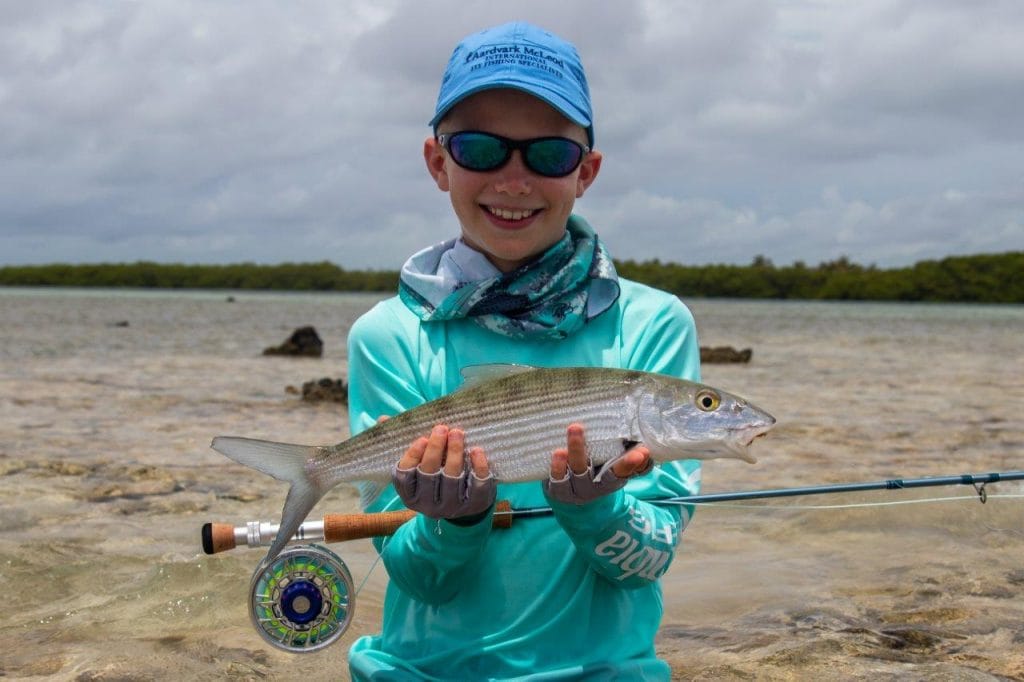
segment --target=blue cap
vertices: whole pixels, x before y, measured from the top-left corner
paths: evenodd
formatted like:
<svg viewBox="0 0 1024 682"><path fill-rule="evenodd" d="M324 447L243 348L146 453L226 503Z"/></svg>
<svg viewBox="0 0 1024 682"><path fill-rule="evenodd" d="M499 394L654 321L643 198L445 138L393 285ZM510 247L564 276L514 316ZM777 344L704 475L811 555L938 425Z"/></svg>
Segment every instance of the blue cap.
<svg viewBox="0 0 1024 682"><path fill-rule="evenodd" d="M472 94L489 89L511 88L523 91L544 101L570 120L586 128L591 147L594 139L592 113L589 90L581 61L575 47L552 33L525 22L515 22L487 29L466 37L454 49L443 78L434 116L429 125L435 129L440 121L456 104Z"/></svg>

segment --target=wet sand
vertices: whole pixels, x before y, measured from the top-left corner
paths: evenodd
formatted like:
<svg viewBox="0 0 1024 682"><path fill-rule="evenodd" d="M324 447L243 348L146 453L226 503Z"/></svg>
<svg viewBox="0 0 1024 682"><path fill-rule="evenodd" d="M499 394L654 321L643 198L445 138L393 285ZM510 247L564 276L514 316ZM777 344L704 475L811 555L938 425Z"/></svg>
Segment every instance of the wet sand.
<svg viewBox="0 0 1024 682"><path fill-rule="evenodd" d="M0 618L0 674L13 679L346 679L346 648L355 637L378 629L386 573L377 565L357 597L354 624L338 644L321 653L295 657L265 645L249 624L245 603L249 579L263 551L242 549L208 558L199 548L199 528L207 521L276 520L284 497L284 485L229 461L207 448L212 435L239 434L299 442L336 442L348 432L343 408L303 403L283 388L316 378L345 376L344 336L351 321L375 299L365 296L235 294L236 304L219 294L0 291L0 586L8 600ZM666 612L656 645L679 679L732 680L872 679L985 680L1024 678L1024 485L1008 482L990 485L984 506L971 486L824 496L702 507L683 537L682 550L664 579ZM705 365L704 380L746 396L779 417L778 429L754 447L760 462L714 461L704 467L704 492L1024 469L1024 373L1020 368L1024 314L1021 308L716 301L691 301L704 344L754 348L750 365ZM323 360L264 359L259 353L305 323L315 325L327 344ZM376 557L367 540L332 546L347 562L359 586ZM314 513L355 511L357 502L349 490L335 489ZM879 504L840 509L809 506ZM959 499L903 504L907 501L951 497Z"/></svg>

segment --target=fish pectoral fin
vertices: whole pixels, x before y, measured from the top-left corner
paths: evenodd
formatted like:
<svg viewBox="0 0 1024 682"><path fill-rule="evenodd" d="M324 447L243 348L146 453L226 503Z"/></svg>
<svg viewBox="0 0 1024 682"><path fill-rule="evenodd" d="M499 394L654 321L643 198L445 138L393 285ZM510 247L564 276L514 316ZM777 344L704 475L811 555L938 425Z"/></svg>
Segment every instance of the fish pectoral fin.
<svg viewBox="0 0 1024 682"><path fill-rule="evenodd" d="M607 471L625 455L632 448L639 442L623 438L625 439L612 439L597 441L587 441L588 454L593 462L602 462L596 468L595 482L600 482L605 471Z"/></svg>
<svg viewBox="0 0 1024 682"><path fill-rule="evenodd" d="M509 363L470 365L462 368L460 372L463 378L463 383L459 390L479 385L491 381L535 370L534 366Z"/></svg>
<svg viewBox="0 0 1024 682"><path fill-rule="evenodd" d="M357 485L360 495L360 507L365 510L377 499L383 490L388 484L388 482L374 481L360 481Z"/></svg>
<svg viewBox="0 0 1024 682"><path fill-rule="evenodd" d="M603 463L594 478L594 483L600 483L606 471L610 471L613 466L621 459L625 456L625 451L623 453Z"/></svg>

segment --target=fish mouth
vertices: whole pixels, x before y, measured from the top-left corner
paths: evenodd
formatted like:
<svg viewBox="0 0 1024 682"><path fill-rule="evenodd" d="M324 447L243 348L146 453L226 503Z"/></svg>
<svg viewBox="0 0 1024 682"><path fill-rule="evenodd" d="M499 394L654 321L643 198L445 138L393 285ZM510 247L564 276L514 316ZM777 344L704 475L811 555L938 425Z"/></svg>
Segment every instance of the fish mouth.
<svg viewBox="0 0 1024 682"><path fill-rule="evenodd" d="M729 449L739 457L749 463L756 463L757 459L748 451L754 441L765 436L771 429L774 425L774 420L773 422L756 426L748 427L739 430L735 433L735 437L728 442Z"/></svg>
<svg viewBox="0 0 1024 682"><path fill-rule="evenodd" d="M755 421L744 428L739 430L739 438L745 440L745 446L749 447L755 440L764 436L773 429L777 421L775 418L770 415L765 414L763 418Z"/></svg>
<svg viewBox="0 0 1024 682"><path fill-rule="evenodd" d="M770 425L753 429L749 429L745 431L740 441L745 441L743 446L748 448L752 445L754 441L767 435L772 427Z"/></svg>

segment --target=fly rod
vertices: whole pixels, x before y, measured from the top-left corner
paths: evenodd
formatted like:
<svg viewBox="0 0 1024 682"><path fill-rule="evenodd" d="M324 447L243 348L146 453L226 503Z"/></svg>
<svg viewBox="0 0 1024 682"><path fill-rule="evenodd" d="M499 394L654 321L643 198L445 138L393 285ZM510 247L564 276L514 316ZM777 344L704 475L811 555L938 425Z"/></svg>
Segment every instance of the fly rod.
<svg viewBox="0 0 1024 682"><path fill-rule="evenodd" d="M647 500L651 503L661 505L678 505L779 498L877 490L898 490L915 488L966 485L973 485L981 503L987 501L986 484L1004 481L1024 480L1024 471L1000 472L903 479L899 478L879 481L702 494ZM327 514L322 520L304 522L289 543L336 542L389 535L417 514L410 510L388 512L355 514ZM205 554L215 554L241 546L264 547L271 544L279 528L277 524L250 520L244 527L221 523L206 523L202 528L202 544ZM514 519L548 516L554 513L550 507L512 509L508 501L499 501L492 520L493 528L510 528Z"/></svg>
<svg viewBox="0 0 1024 682"><path fill-rule="evenodd" d="M328 514L322 520L303 523L286 548L273 560L264 559L257 567L250 582L248 606L252 624L265 641L282 650L299 653L321 650L340 638L352 622L357 592L350 572L342 558L316 541L337 542L354 539L389 535L416 515L410 510L366 514ZM1001 481L1024 480L1024 471L1005 472L912 479L890 479L884 481L717 493L647 500L658 505L676 505L801 496L872 490L894 490L934 486L973 485L981 503L986 501L985 485ZM279 529L279 525L255 521L239 527L228 524L206 523L202 530L203 549L208 554L223 552L239 546L260 547L270 545ZM514 519L551 515L551 507L512 509L507 500L496 505L492 523L495 528L510 528Z"/></svg>

